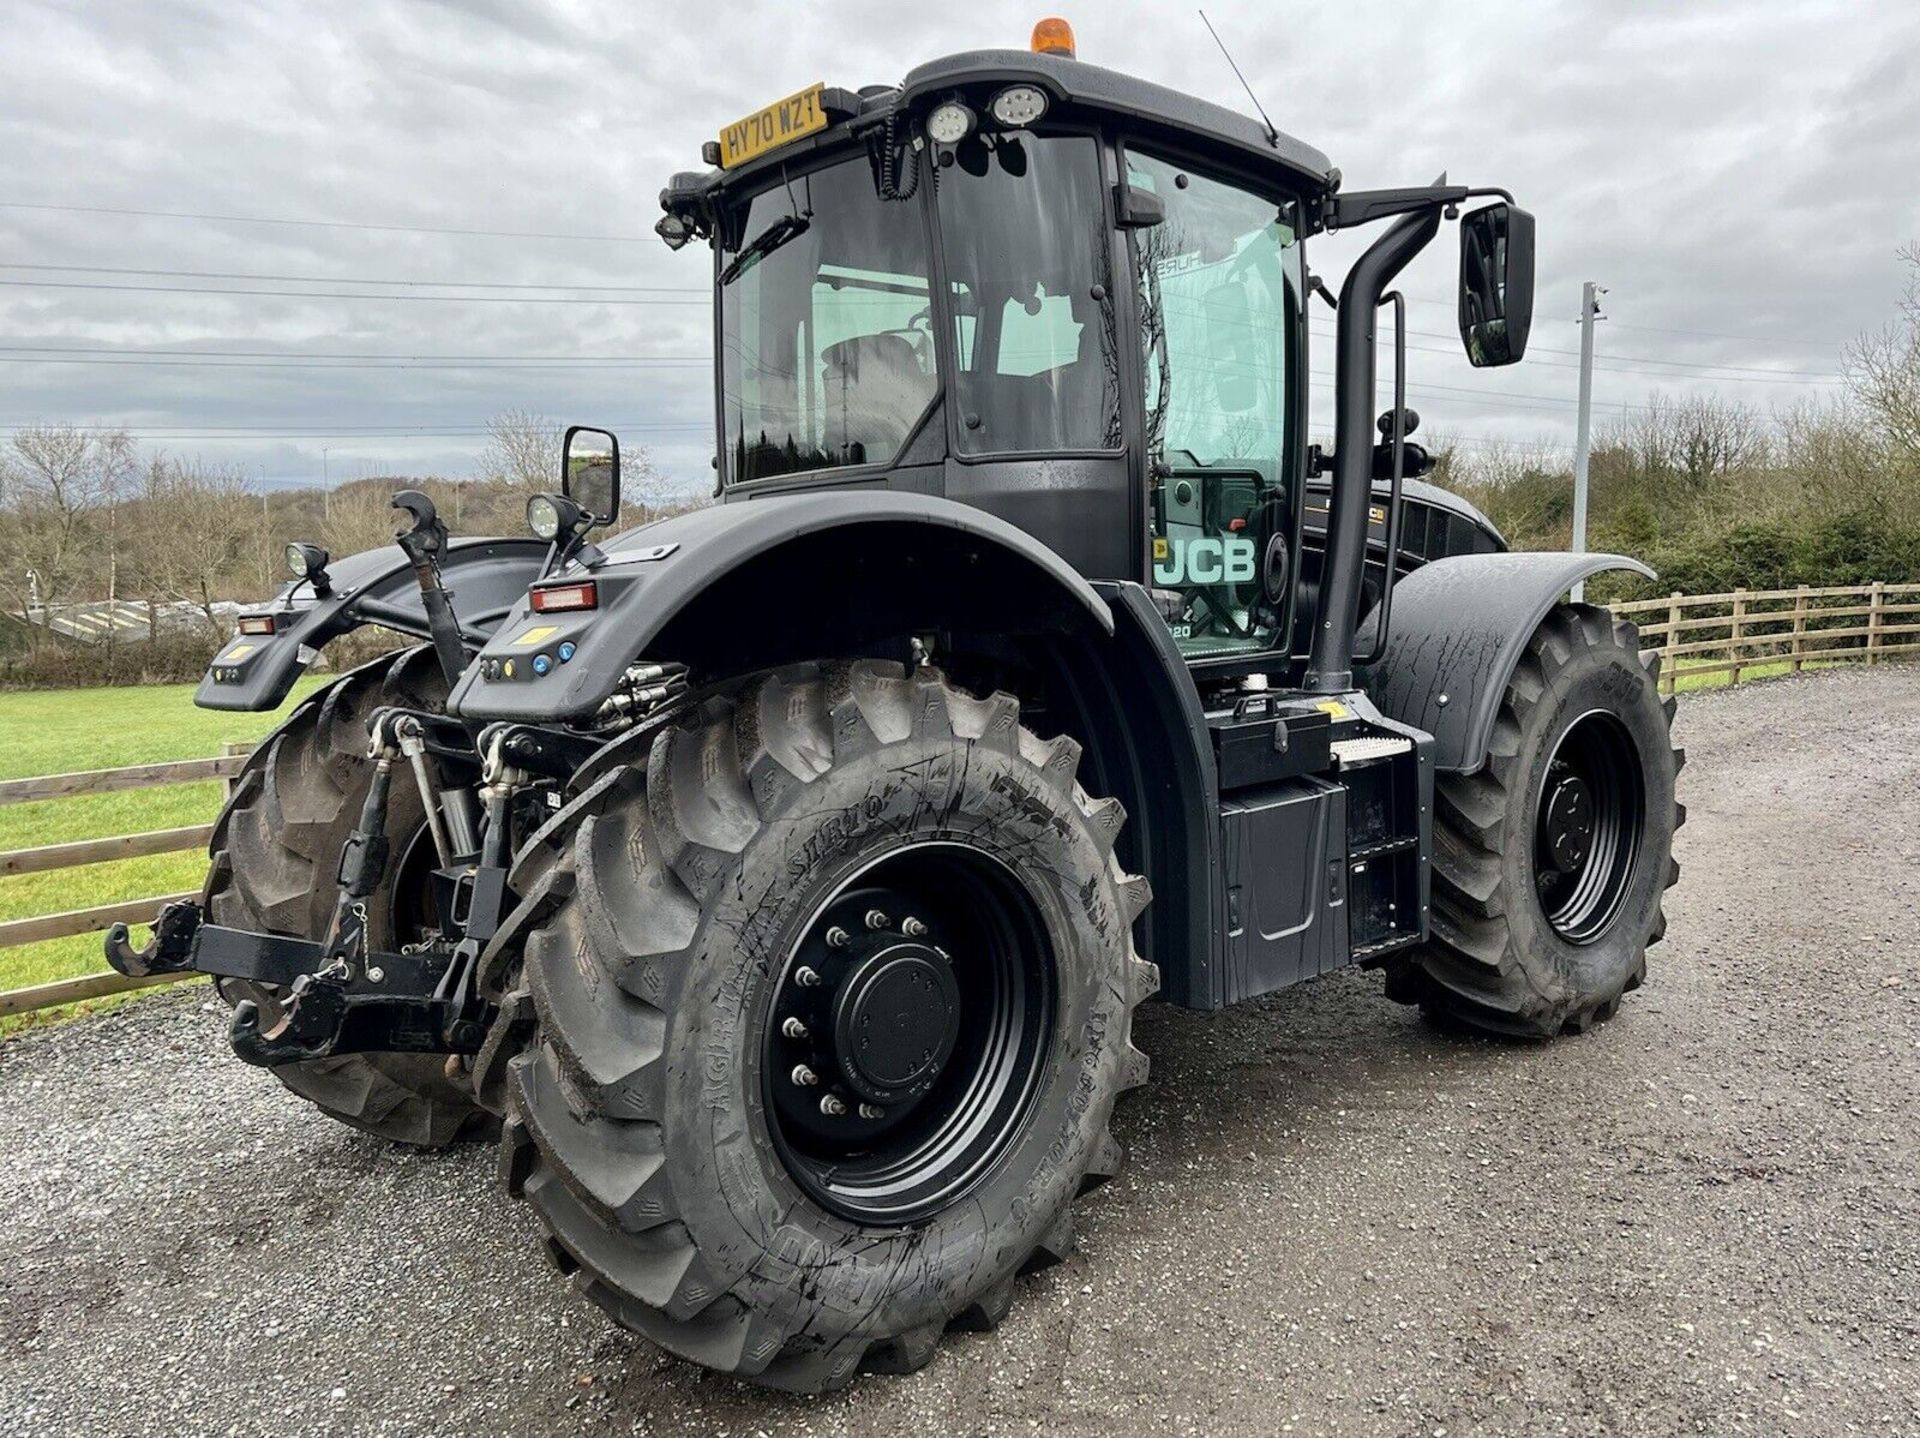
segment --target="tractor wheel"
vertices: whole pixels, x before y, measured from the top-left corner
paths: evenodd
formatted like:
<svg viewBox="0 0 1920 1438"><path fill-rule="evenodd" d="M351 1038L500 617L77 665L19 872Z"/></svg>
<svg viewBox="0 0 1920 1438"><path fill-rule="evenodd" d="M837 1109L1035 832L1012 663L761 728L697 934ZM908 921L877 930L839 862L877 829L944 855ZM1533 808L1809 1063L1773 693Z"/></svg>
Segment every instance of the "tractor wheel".
<svg viewBox="0 0 1920 1438"><path fill-rule="evenodd" d="M971 697L935 674L865 661L764 676L635 741L628 763L608 763L516 866L525 960L495 1028L523 1045L500 1066L507 1103L502 1172L540 1216L554 1261L617 1321L683 1358L772 1387L809 1392L842 1386L859 1370L906 1372L926 1363L947 1327L993 1328L1008 1308L1014 1279L1069 1253L1074 1197L1115 1172L1121 1154L1107 1127L1116 1096L1145 1080L1147 1060L1131 1043L1132 1009L1158 986L1157 969L1136 957L1130 931L1149 893L1114 860L1120 804L1089 798L1075 780L1079 744L1026 731L1012 696Z"/></svg>
<svg viewBox="0 0 1920 1438"><path fill-rule="evenodd" d="M1658 655L1640 653L1635 628L1597 607L1565 604L1548 615L1519 662L1496 719L1488 762L1478 773L1441 775L1437 788L1430 943L1409 960L1393 990L1435 1015L1511 1036L1545 1037L1583 1030L1612 1016L1623 994L1638 987L1645 977L1647 948L1664 936L1663 893L1680 875L1670 847L1685 810L1675 802L1675 779L1685 757L1670 741L1673 701L1658 696Z"/></svg>
<svg viewBox="0 0 1920 1438"><path fill-rule="evenodd" d="M335 904L337 867L343 844L356 824L372 772L366 716L385 704L438 710L447 690L429 647L374 661L345 675L301 704L251 758L213 832L208 892L210 920L225 926L310 938L323 937ZM277 1066L273 1071L288 1087L343 1123L389 1139L436 1148L457 1139L491 1137L497 1120L474 1103L470 1086L447 1076L444 1057L431 1054L357 1054ZM418 940L432 923L426 876L436 862L417 788L401 774L392 787L388 814L393 866L381 891L368 902L369 944L383 949ZM249 997L260 1003L264 1028L276 1021L280 1009L274 987L223 979L220 991L230 1004Z"/></svg>

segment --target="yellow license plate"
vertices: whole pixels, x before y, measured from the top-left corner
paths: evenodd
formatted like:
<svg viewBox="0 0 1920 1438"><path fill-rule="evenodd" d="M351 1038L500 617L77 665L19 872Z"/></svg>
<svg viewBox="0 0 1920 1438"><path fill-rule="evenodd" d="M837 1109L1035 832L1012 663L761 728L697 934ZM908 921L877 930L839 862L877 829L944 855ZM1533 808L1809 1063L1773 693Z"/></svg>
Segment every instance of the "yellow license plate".
<svg viewBox="0 0 1920 1438"><path fill-rule="evenodd" d="M828 120L822 104L823 82L792 95L724 128L720 136L722 168L731 169L763 154L825 128Z"/></svg>

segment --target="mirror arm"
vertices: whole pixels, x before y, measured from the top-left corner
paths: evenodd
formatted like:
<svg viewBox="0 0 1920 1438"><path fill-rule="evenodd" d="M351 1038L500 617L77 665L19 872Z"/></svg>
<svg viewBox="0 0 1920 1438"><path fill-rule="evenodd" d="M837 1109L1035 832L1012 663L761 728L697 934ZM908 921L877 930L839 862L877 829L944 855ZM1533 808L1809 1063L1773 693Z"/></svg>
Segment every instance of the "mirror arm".
<svg viewBox="0 0 1920 1438"><path fill-rule="evenodd" d="M1477 194L1493 193L1440 183L1430 186L1344 193L1333 197L1323 217L1328 230L1342 229L1384 218L1415 213L1425 210L1458 203Z"/></svg>

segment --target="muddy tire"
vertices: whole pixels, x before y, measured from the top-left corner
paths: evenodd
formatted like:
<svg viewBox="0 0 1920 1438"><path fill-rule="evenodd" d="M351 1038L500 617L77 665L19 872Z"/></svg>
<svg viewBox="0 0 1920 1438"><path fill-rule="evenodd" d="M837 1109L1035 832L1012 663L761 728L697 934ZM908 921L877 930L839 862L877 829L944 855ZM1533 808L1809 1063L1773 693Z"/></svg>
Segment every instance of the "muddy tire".
<svg viewBox="0 0 1920 1438"><path fill-rule="evenodd" d="M1675 778L1685 759L1669 738L1674 702L1658 695L1658 655L1641 653L1635 628L1598 607L1562 604L1545 619L1516 668L1496 718L1488 761L1477 773L1441 775L1437 783L1430 943L1404 963L1389 990L1437 1017L1504 1034L1535 1038L1582 1031L1614 1014L1623 994L1641 986L1648 948L1664 936L1663 893L1680 875L1670 847L1685 811L1675 801Z"/></svg>
<svg viewBox="0 0 1920 1438"><path fill-rule="evenodd" d="M333 908L338 861L345 839L356 823L372 773L366 717L378 707L395 704L439 710L447 689L430 649L423 647L374 661L341 677L303 702L251 757L210 839L209 918L219 925L310 938L323 937ZM425 1147L496 1133L498 1119L475 1103L468 1083L447 1077L444 1055L366 1053L278 1066L274 1071L287 1087L343 1123L385 1138ZM388 830L398 871L425 825L418 791L403 778L392 786ZM404 929L417 915L396 912L391 869L388 884L368 902L370 946L393 947L397 922ZM229 1004L251 997L261 1006L263 1024L272 1024L280 1009L273 988L228 979L219 986Z"/></svg>
<svg viewBox="0 0 1920 1438"><path fill-rule="evenodd" d="M1090 799L1075 780L1079 745L1025 730L1012 696L970 697L936 674L865 662L787 670L700 706L607 765L522 855L515 873L522 963L477 1074L504 1094L503 1175L544 1224L552 1257L618 1323L699 1364L773 1387L809 1392L841 1386L861 1370L907 1372L930 1360L946 1328L993 1328L1008 1309L1016 1276L1062 1259L1071 1251L1073 1199L1115 1171L1121 1155L1107 1125L1116 1096L1146 1079L1146 1058L1131 1044L1132 1009L1157 987L1157 971L1135 955L1131 927L1149 895L1112 857L1123 815L1117 802Z"/></svg>

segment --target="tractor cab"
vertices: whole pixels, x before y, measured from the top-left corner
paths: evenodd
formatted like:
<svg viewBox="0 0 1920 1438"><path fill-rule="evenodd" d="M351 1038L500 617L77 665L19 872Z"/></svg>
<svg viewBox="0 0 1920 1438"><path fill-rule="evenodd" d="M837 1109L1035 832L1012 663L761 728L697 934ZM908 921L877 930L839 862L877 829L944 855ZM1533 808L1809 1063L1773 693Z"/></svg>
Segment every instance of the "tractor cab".
<svg viewBox="0 0 1920 1438"><path fill-rule="evenodd" d="M1001 517L1040 541L1088 578L1145 584L1188 663L1220 673L1285 670L1294 663L1295 606L1318 598L1319 553L1303 553L1309 458L1304 432L1308 339L1304 238L1339 222L1338 173L1319 152L1231 110L1077 60L1056 36L1049 52L975 51L920 66L899 87L809 88L728 127L706 150L714 170L677 176L662 194L661 237L676 248L697 237L711 243L716 291L719 497L728 502L815 489L883 488L942 496Z"/></svg>

